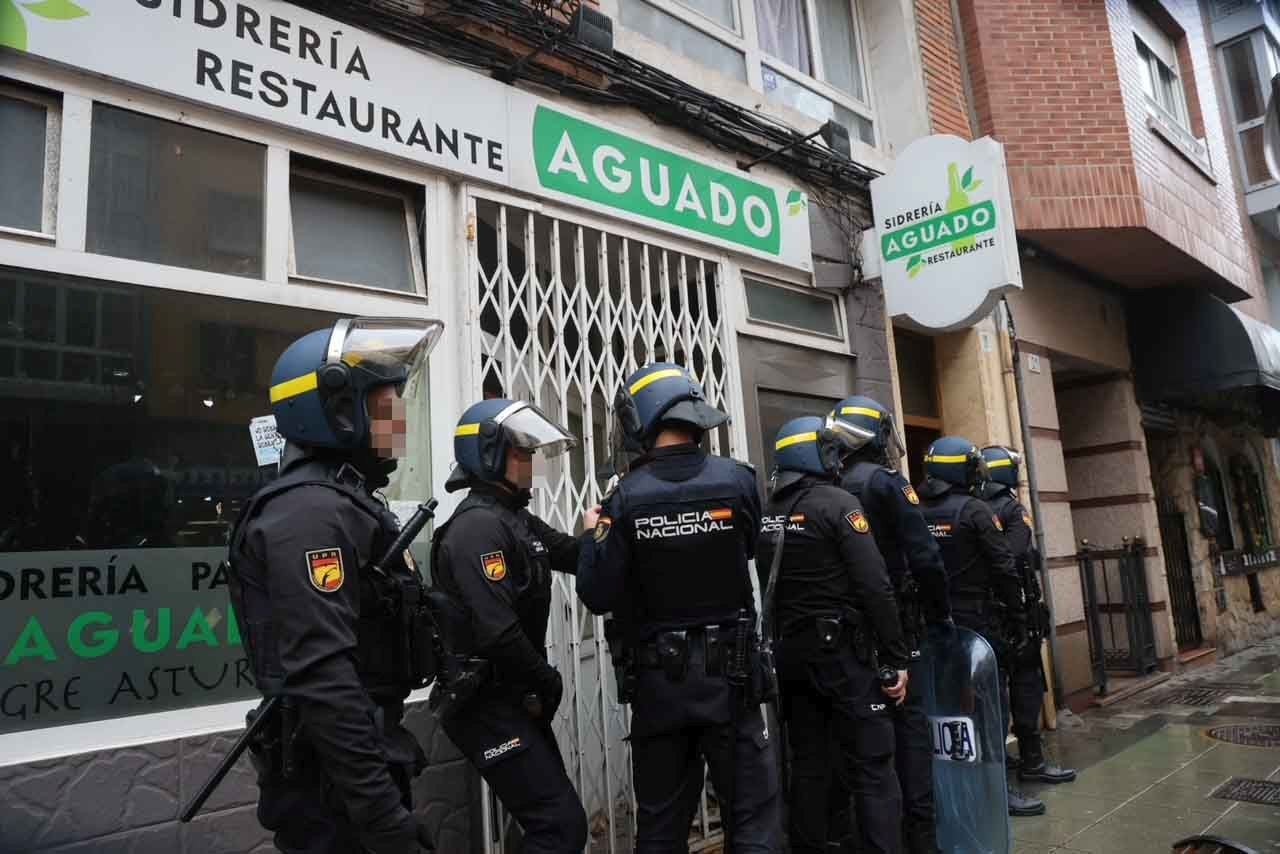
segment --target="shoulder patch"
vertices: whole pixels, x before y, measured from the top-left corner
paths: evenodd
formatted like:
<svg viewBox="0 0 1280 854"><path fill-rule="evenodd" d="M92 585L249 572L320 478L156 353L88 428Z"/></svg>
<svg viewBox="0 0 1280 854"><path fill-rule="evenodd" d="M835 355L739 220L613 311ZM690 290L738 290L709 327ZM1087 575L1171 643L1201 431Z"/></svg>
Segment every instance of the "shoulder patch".
<svg viewBox="0 0 1280 854"><path fill-rule="evenodd" d="M1023 510L1022 515L1022 520L1025 525L1029 528L1033 527L1031 514L1025 510Z"/></svg>
<svg viewBox="0 0 1280 854"><path fill-rule="evenodd" d="M335 593L342 587L345 577L341 548L328 548L305 552L305 560L311 584L317 590L324 593Z"/></svg>
<svg viewBox="0 0 1280 854"><path fill-rule="evenodd" d="M919 497L912 485L907 484L902 487L902 491L908 502L913 505L919 505L920 501Z"/></svg>
<svg viewBox="0 0 1280 854"><path fill-rule="evenodd" d="M860 534L867 534L870 530L869 522L861 511L854 511L846 516L846 521L850 524L854 531Z"/></svg>
<svg viewBox="0 0 1280 854"><path fill-rule="evenodd" d="M506 576L507 570L504 553L500 551L481 554L481 562L483 571L486 578L494 582L501 582Z"/></svg>
<svg viewBox="0 0 1280 854"><path fill-rule="evenodd" d="M601 543L606 540L610 532L612 524L611 518L606 516L601 516L598 520L593 532L593 538L596 543Z"/></svg>
<svg viewBox="0 0 1280 854"><path fill-rule="evenodd" d="M1004 531L1004 526L1001 520L997 514L993 514L992 519L993 523L997 530Z"/></svg>

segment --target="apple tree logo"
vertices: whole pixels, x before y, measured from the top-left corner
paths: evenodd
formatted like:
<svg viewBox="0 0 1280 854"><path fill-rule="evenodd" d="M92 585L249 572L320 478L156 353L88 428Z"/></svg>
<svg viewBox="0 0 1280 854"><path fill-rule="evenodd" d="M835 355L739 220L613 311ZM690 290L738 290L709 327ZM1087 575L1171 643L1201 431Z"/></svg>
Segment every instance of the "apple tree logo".
<svg viewBox="0 0 1280 854"><path fill-rule="evenodd" d="M19 0L0 0L0 47L9 47L24 51L28 50L28 35L24 12L47 20L65 21L87 16L89 12L70 0L36 0L24 3Z"/></svg>

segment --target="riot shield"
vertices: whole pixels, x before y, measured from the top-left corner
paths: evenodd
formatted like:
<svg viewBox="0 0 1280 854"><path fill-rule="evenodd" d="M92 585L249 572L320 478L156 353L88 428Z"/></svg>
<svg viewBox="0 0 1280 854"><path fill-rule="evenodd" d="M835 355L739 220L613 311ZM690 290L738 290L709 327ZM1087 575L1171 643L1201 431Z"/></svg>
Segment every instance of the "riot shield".
<svg viewBox="0 0 1280 854"><path fill-rule="evenodd" d="M998 665L992 647L980 635L965 628L931 627L924 650L924 700L933 742L933 774L938 843L944 854L1011 854L1013 849L1008 815L1004 733Z"/></svg>

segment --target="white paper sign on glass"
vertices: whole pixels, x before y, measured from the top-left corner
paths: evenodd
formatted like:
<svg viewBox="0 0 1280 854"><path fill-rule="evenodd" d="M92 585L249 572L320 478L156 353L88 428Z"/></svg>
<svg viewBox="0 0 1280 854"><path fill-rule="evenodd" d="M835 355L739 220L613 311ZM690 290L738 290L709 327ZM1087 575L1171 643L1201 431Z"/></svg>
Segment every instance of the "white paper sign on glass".
<svg viewBox="0 0 1280 854"><path fill-rule="evenodd" d="M947 331L966 327L990 312L1003 293L1022 286L1012 204L1003 146L989 137L970 142L954 136L934 135L915 141L898 156L891 172L872 181L872 206L887 309L895 320L927 331Z"/></svg>
<svg viewBox="0 0 1280 854"><path fill-rule="evenodd" d="M273 414L252 419L250 423L251 438L258 466L274 465L279 463L285 442L284 437L278 432L276 419Z"/></svg>

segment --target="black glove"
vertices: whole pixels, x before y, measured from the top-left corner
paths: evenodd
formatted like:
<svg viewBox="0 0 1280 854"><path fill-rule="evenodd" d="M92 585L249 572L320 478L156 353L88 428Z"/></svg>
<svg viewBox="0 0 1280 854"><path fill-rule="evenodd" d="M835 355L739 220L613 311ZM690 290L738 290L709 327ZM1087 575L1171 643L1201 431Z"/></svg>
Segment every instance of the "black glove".
<svg viewBox="0 0 1280 854"><path fill-rule="evenodd" d="M563 698L564 688L562 676L556 668L546 665L545 670L540 673L535 687L541 706L541 719L549 722L553 719Z"/></svg>

